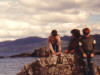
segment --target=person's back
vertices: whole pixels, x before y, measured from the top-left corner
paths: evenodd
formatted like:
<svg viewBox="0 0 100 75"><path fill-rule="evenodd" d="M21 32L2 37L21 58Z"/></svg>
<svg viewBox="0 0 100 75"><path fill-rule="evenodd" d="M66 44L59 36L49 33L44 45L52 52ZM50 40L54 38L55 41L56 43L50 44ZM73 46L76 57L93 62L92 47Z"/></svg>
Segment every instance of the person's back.
<svg viewBox="0 0 100 75"><path fill-rule="evenodd" d="M60 43L60 37L58 35L54 37L55 36L50 35L48 39L48 43L49 42L54 45L59 45Z"/></svg>

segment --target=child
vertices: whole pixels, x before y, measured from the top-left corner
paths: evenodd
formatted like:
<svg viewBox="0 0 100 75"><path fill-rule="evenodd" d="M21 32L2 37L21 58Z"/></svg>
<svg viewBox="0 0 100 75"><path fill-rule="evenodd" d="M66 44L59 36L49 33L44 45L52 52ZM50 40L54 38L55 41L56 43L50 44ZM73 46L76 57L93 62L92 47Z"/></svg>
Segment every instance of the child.
<svg viewBox="0 0 100 75"><path fill-rule="evenodd" d="M68 49L65 50L64 53L74 53L76 50L78 53L79 48L78 43L79 43L80 35L81 37L80 32L78 29L74 29L71 31L72 37L69 44Z"/></svg>
<svg viewBox="0 0 100 75"><path fill-rule="evenodd" d="M95 53L96 47L96 42L93 36L90 36L90 29L88 28L84 28L83 31L84 36L82 37L79 43L79 49L81 52L83 57L84 67L85 75L95 75L93 64L93 58Z"/></svg>
<svg viewBox="0 0 100 75"><path fill-rule="evenodd" d="M52 34L48 37L48 42L50 50L51 50L52 54L54 54L58 52L61 52L61 40L59 35L58 34L56 30L54 30L50 33Z"/></svg>

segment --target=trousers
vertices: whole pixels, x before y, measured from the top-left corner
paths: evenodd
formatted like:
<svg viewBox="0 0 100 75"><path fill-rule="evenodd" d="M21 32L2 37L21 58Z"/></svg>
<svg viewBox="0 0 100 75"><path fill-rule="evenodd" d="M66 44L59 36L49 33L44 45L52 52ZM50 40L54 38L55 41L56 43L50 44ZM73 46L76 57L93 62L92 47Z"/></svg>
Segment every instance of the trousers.
<svg viewBox="0 0 100 75"><path fill-rule="evenodd" d="M83 60L84 66L83 64L84 68L84 72L85 74L83 75L95 75L94 66L94 58L91 58L90 55L91 53L90 52L86 52L87 57L83 58Z"/></svg>

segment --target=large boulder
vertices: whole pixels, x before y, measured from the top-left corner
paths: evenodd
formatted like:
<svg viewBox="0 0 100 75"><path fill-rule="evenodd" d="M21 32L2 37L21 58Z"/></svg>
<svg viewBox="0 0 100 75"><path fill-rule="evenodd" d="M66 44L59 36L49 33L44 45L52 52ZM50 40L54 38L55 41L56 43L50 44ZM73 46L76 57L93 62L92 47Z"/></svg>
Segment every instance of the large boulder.
<svg viewBox="0 0 100 75"><path fill-rule="evenodd" d="M79 55L80 54L75 53L75 57L74 54L66 54L62 53L57 56L55 55L50 55L49 57L45 57L37 59L37 60L32 63L28 65L25 65L23 69L22 69L20 73L16 74L19 75L84 75L82 61L81 63L81 59ZM100 68L95 66L95 69L96 75L100 75L100 74L99 71L100 73Z"/></svg>
<svg viewBox="0 0 100 75"><path fill-rule="evenodd" d="M49 57L47 56L51 55L50 49L47 47L43 47L41 48L35 49L34 53L31 54L31 56L38 57Z"/></svg>
<svg viewBox="0 0 100 75"><path fill-rule="evenodd" d="M43 47L41 48L35 49L33 53L29 53L29 52L19 54L10 56L11 58L20 57L47 57L51 55L51 52L49 48L47 47Z"/></svg>

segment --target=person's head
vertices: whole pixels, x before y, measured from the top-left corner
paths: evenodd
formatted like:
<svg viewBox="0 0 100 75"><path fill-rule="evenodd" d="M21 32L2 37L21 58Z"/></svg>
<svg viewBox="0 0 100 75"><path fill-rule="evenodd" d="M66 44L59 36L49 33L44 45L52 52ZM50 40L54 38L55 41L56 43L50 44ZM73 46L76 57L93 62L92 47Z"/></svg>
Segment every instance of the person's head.
<svg viewBox="0 0 100 75"><path fill-rule="evenodd" d="M56 36L58 35L57 30L52 30L51 35Z"/></svg>
<svg viewBox="0 0 100 75"><path fill-rule="evenodd" d="M90 34L90 29L88 28L84 28L83 30L83 34L86 36Z"/></svg>
<svg viewBox="0 0 100 75"><path fill-rule="evenodd" d="M71 30L72 36L74 38L80 38L81 34L80 35L80 30L76 29L72 29L74 30Z"/></svg>

